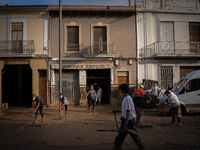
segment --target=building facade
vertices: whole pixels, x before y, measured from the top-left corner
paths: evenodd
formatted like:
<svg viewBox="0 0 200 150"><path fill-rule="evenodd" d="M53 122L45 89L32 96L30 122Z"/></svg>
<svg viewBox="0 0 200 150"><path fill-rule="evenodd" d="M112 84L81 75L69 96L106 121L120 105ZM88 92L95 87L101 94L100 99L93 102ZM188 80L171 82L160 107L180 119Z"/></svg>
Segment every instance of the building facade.
<svg viewBox="0 0 200 150"><path fill-rule="evenodd" d="M87 105L87 96L86 98L87 91L90 85L94 85L96 91L98 85L103 89L102 103L116 105L120 103L118 88L119 84L124 83L129 84L130 88L136 87L136 44L135 21L135 7L126 7L94 6L63 6L62 25L62 85L63 93L67 96L69 103L74 104L83 105ZM51 59L50 63L51 69L51 100L53 105L58 104L59 88L59 31L59 10L58 6L49 6L50 34L49 32L50 42L50 55Z"/></svg>
<svg viewBox="0 0 200 150"><path fill-rule="evenodd" d="M7 103L11 106L32 106L31 94L34 93L43 97L46 105L50 104L48 93L48 84L47 80L48 72L48 21L48 6L43 5L31 6L0 6L0 67L1 71L0 76L0 105L3 103Z"/></svg>
<svg viewBox="0 0 200 150"><path fill-rule="evenodd" d="M182 1L178 0L163 0L161 1L141 0L136 1L137 29L137 35L138 67L138 83L142 85L142 79L148 79L157 80L160 87L167 88L168 84L174 85L187 73L194 70L200 69L200 14L200 4L198 0L191 1L183 0Z"/></svg>

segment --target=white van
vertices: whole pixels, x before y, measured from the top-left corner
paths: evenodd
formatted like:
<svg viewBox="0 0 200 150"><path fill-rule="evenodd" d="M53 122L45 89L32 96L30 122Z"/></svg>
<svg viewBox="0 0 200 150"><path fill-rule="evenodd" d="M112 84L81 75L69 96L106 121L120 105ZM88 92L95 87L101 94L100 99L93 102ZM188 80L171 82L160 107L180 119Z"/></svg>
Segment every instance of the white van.
<svg viewBox="0 0 200 150"><path fill-rule="evenodd" d="M171 91L175 93L177 95L179 100L181 104L181 114L186 113L199 113L200 111L200 70L196 70L187 74L173 87ZM162 109L164 108L166 96L163 94L157 98L157 101L158 111L162 112L164 111L169 112L170 110L170 108L166 109Z"/></svg>

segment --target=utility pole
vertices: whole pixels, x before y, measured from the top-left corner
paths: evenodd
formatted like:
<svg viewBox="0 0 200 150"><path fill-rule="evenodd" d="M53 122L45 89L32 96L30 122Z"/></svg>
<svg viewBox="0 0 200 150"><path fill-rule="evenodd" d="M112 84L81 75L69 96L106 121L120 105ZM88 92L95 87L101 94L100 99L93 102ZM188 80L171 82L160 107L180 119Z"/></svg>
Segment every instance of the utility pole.
<svg viewBox="0 0 200 150"><path fill-rule="evenodd" d="M62 94L62 33L61 35L62 31L62 0L59 0L59 97L61 92ZM59 102L59 113L60 111L60 100Z"/></svg>

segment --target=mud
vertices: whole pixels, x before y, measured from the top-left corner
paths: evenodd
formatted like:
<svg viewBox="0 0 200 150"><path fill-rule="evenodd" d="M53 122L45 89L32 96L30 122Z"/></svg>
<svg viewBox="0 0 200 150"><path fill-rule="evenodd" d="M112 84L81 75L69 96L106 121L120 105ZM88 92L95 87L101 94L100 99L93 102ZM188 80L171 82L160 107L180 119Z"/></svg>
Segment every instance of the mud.
<svg viewBox="0 0 200 150"><path fill-rule="evenodd" d="M95 113L87 113L87 107L83 108L71 106L68 107L68 116L61 119L54 119L56 118L60 118L58 108L55 107L51 108L44 107L45 119L44 123L39 115L37 125L32 125L34 108L22 108L12 107L7 109L1 110L0 117L0 149L4 150L11 149L21 149L19 150L28 149L47 149L51 150L58 149L77 150L75 149L84 150L111 150L113 146L113 142L118 132L112 132L117 129L114 116L112 112L114 106L106 105L98 105ZM182 122L182 126L172 125L170 116L163 117L163 115L154 109L144 109L145 117L142 118L142 123L153 125L153 127L141 128L137 128L143 142L147 150L178 150L176 149L185 150L200 150L200 114L195 114L183 116L181 118ZM135 144L128 135L123 145L124 150L138 149ZM120 114L117 114L117 119L119 125L120 123ZM96 130L111 130L111 132L100 132Z"/></svg>

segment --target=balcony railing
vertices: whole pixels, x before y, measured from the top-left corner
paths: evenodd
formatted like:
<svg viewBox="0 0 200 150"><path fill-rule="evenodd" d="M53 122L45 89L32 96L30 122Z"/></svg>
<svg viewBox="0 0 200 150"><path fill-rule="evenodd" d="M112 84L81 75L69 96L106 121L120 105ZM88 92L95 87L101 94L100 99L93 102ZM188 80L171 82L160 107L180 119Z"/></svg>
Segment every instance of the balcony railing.
<svg viewBox="0 0 200 150"><path fill-rule="evenodd" d="M200 55L200 42L196 42L178 41L159 41L140 49L139 52L139 57L141 58L145 58L152 57L160 55L168 55L166 56L172 55L187 56Z"/></svg>
<svg viewBox="0 0 200 150"><path fill-rule="evenodd" d="M92 42L92 43L90 42L86 43L88 42L83 42L81 46L81 51L83 54L92 55L97 55L101 54L106 55L110 55L115 54L115 48L114 50L115 43L113 42L107 43L109 42Z"/></svg>
<svg viewBox="0 0 200 150"><path fill-rule="evenodd" d="M18 41L8 40L3 40L5 41L0 41L0 54L31 54L35 52L35 50L34 41L32 40L22 40Z"/></svg>

